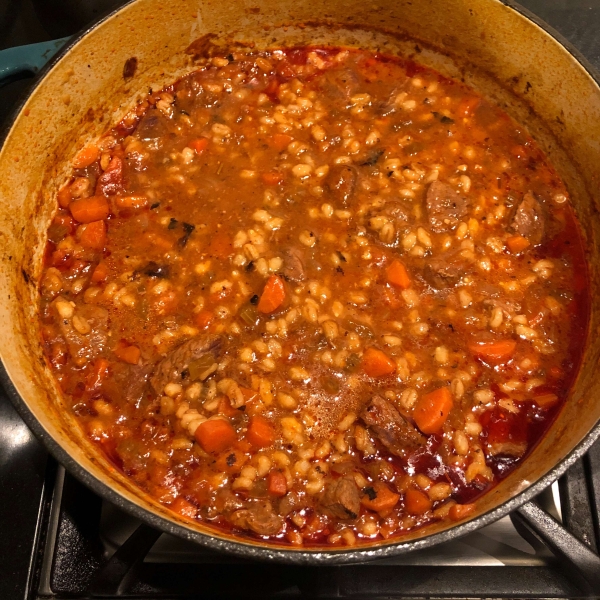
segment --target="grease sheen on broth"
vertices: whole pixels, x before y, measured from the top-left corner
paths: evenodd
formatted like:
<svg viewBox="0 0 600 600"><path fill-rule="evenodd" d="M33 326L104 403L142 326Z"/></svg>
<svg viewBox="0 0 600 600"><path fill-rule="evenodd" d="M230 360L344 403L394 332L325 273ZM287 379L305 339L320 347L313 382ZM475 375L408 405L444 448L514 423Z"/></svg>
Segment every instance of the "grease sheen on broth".
<svg viewBox="0 0 600 600"><path fill-rule="evenodd" d="M45 354L70 408L85 431L117 466L142 489L179 514L221 530L293 546L352 546L397 536L436 520L460 521L474 512L477 500L524 459L558 413L579 366L589 311L587 272L581 238L565 186L528 133L501 110L464 85L407 60L342 48L305 47L219 56L204 60L198 70L165 89L148 95L118 126L74 156L72 177L58 194L56 215L50 227L39 296Z"/></svg>

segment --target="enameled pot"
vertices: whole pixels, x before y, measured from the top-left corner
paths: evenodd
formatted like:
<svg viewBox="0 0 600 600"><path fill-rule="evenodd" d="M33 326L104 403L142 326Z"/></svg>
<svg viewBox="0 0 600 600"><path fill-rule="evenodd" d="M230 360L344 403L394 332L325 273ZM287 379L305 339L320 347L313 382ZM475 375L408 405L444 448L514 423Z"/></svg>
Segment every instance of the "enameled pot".
<svg viewBox="0 0 600 600"><path fill-rule="evenodd" d="M81 34L52 61L10 122L0 154L0 315L2 379L7 392L29 426L59 461L97 493L154 527L210 547L251 558L300 563L323 564L354 562L411 551L449 540L488 524L529 500L566 470L600 436L600 377L595 375L600 353L600 286L600 232L598 171L600 163L600 91L597 77L587 63L565 42L518 6L498 0L298 0L231 0L226 3L213 0L134 0ZM220 44L244 43L259 48L310 43L354 46L407 56L450 76L464 81L494 101L529 129L568 185L587 243L593 301L588 340L581 371L561 414L529 457L511 474L477 503L477 512L462 524L434 523L401 537L357 549L347 548L300 550L232 537L182 519L140 491L109 462L85 436L65 406L43 356L37 317L37 289L46 230L55 207L55 194L67 176L68 159L80 147L115 124L149 88L158 89L195 68L193 54L185 52L192 42L207 34L214 34L213 42ZM137 58L137 69L123 69L130 58Z"/></svg>

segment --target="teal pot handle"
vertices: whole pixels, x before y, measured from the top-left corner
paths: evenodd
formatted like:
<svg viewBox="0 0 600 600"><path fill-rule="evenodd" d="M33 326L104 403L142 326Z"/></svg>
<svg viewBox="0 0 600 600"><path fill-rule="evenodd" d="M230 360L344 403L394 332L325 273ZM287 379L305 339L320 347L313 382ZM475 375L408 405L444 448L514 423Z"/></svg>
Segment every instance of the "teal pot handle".
<svg viewBox="0 0 600 600"><path fill-rule="evenodd" d="M0 51L0 85L13 76L28 72L35 74L44 67L44 65L72 38L67 37L34 44L14 47Z"/></svg>

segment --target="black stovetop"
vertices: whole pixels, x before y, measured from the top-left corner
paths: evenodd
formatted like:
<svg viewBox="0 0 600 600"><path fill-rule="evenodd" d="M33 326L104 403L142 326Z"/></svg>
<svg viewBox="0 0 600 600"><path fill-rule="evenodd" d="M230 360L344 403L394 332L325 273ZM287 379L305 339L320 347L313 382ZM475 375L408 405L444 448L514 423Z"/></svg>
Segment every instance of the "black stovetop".
<svg viewBox="0 0 600 600"><path fill-rule="evenodd" d="M0 387L0 600L51 598L131 597L142 598L497 598L600 598L600 590L583 591L566 562L557 559L539 539L534 539L508 517L463 539L397 558L351 566L308 568L255 563L213 553L163 534L156 542L158 534L100 499L76 481L50 458L14 411ZM0 49L71 35L119 1L113 0L0 0ZM595 552L600 546L600 442L556 484L538 498L538 504L561 521L564 527ZM552 25L600 69L600 0L522 0L522 4ZM0 87L0 122L7 116L18 97L31 84L28 78Z"/></svg>

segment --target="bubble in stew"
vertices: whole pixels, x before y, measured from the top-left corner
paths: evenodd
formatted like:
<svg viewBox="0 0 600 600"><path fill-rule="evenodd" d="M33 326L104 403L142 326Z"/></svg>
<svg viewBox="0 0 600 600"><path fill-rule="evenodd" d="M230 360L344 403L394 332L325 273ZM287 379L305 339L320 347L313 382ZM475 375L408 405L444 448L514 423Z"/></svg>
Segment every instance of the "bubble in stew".
<svg viewBox="0 0 600 600"><path fill-rule="evenodd" d="M40 317L46 356L69 408L85 432L139 488L179 515L220 531L295 547L354 546L391 539L435 521L461 521L476 512L478 500L523 461L559 412L579 367L589 312L587 272L582 240L565 185L525 129L472 89L407 60L342 48L308 47L204 58L196 71L160 92L152 91L116 127L73 157L71 178L58 193L56 214L50 226L40 290Z"/></svg>

